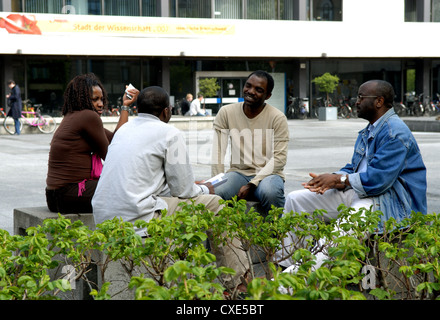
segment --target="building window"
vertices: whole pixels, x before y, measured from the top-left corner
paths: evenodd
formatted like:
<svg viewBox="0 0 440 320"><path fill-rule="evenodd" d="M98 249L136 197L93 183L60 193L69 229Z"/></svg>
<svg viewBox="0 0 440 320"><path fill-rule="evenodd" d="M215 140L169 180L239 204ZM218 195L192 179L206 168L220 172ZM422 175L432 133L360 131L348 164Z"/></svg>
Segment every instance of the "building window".
<svg viewBox="0 0 440 320"><path fill-rule="evenodd" d="M67 7L63 10L63 13L73 14L92 15L101 15L102 13L102 1L100 0L65 0L65 3Z"/></svg>
<svg viewBox="0 0 440 320"><path fill-rule="evenodd" d="M210 0L170 0L170 16L175 17L198 18L236 19L280 20L295 20L295 8L297 8L299 2L304 0Z"/></svg>
<svg viewBox="0 0 440 320"><path fill-rule="evenodd" d="M281 0L280 3L280 11L279 9L280 15L280 20L296 20L298 19L294 17L300 15L294 11L299 9L297 8L299 7L295 7L295 1L293 0Z"/></svg>
<svg viewBox="0 0 440 320"><path fill-rule="evenodd" d="M139 16L140 14L139 1L137 0L114 1L112 1L114 0L105 0L104 3L104 13L105 15L128 16Z"/></svg>
<svg viewBox="0 0 440 320"><path fill-rule="evenodd" d="M65 0L12 0L11 5L13 11L19 11L33 13L61 13L62 9L65 4Z"/></svg>
<svg viewBox="0 0 440 320"><path fill-rule="evenodd" d="M307 0L308 16L308 20L319 21L342 21L342 0Z"/></svg>
<svg viewBox="0 0 440 320"><path fill-rule="evenodd" d="M170 16L186 18L211 18L211 1L201 0L170 0Z"/></svg>
<svg viewBox="0 0 440 320"><path fill-rule="evenodd" d="M88 3L88 14L91 15L101 15L102 13L102 11L101 0L89 0Z"/></svg>
<svg viewBox="0 0 440 320"><path fill-rule="evenodd" d="M276 20L278 15L277 1L272 0L246 0L246 6L247 10L246 19L267 20Z"/></svg>
<svg viewBox="0 0 440 320"><path fill-rule="evenodd" d="M416 0L405 0L405 22L416 22L417 20L417 7Z"/></svg>
<svg viewBox="0 0 440 320"><path fill-rule="evenodd" d="M214 18L225 19L242 19L243 15L243 7L242 0L215 0L215 3Z"/></svg>
<svg viewBox="0 0 440 320"><path fill-rule="evenodd" d="M11 8L13 12L46 13L64 13L73 14L96 15L136 16L158 16L157 9L157 1L153 0L127 0L123 1L115 0L11 0Z"/></svg>
<svg viewBox="0 0 440 320"><path fill-rule="evenodd" d="M405 0L405 22L440 22L440 0L423 1L413 0Z"/></svg>
<svg viewBox="0 0 440 320"><path fill-rule="evenodd" d="M432 0L431 5L431 21L434 22L440 22L440 0Z"/></svg>
<svg viewBox="0 0 440 320"><path fill-rule="evenodd" d="M158 10L157 3L159 1L153 0L142 0L142 16L149 16L151 17L160 16L160 14L158 14Z"/></svg>

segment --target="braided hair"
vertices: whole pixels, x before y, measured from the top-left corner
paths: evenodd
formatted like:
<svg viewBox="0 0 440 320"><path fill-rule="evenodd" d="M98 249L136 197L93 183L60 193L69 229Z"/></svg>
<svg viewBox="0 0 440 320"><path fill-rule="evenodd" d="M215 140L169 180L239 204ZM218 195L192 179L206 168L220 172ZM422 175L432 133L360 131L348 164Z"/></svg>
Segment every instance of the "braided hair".
<svg viewBox="0 0 440 320"><path fill-rule="evenodd" d="M98 78L92 73L87 74L79 75L73 78L69 83L64 93L64 102L62 110L62 114L65 115L71 112L83 110L85 109L94 110L92 101L93 87L97 86L101 88L103 95L103 103L105 108L107 106L108 102L107 94L102 84Z"/></svg>

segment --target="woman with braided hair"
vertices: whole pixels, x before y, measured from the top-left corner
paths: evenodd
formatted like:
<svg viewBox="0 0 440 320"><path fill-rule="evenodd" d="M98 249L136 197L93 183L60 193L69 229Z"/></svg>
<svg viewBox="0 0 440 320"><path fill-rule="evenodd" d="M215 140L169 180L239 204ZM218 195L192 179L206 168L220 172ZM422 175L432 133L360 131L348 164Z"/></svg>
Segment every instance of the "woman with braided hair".
<svg viewBox="0 0 440 320"><path fill-rule="evenodd" d="M123 105L120 117L114 132L105 129L100 116L108 103L106 91L98 78L93 74L77 75L68 85L64 94L64 102L62 111L63 119L53 136L49 152L48 171L46 182L46 198L49 211L60 213L79 213L92 212L91 200L95 191L102 166L101 159L105 160L109 143L117 129L128 121L128 108L136 99L139 92L136 88L128 91L133 98L129 99L125 93L123 99Z"/></svg>

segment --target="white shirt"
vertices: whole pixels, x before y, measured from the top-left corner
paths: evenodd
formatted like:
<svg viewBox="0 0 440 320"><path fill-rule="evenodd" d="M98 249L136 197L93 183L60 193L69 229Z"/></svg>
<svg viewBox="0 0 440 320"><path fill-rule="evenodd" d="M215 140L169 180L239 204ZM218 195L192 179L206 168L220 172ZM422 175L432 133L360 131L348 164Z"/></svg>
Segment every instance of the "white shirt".
<svg viewBox="0 0 440 320"><path fill-rule="evenodd" d="M196 185L184 138L181 132L173 126L163 122L153 115L147 114L139 114L139 116L120 127L114 136L109 148L100 178L92 202L94 218L96 224L115 217L122 217L122 219L133 223L137 220L149 221L153 216L155 211L167 208L167 203L159 197L177 197L187 199L203 194L209 194L207 186Z"/></svg>
<svg viewBox="0 0 440 320"><path fill-rule="evenodd" d="M201 103L199 99L194 99L191 103L189 111L188 110L188 115L193 116L199 114L203 114L203 112L201 108Z"/></svg>

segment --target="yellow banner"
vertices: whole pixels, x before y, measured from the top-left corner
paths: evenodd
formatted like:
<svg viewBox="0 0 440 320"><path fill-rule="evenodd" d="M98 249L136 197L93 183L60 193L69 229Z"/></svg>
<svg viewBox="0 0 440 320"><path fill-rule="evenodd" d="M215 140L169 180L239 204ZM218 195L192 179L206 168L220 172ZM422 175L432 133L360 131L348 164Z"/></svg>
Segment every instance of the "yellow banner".
<svg viewBox="0 0 440 320"><path fill-rule="evenodd" d="M116 22L111 19L99 20L93 20L93 16L86 20L69 19L68 15L64 16L57 16L57 18L52 18L48 15L38 15L15 13L0 13L0 28L4 28L9 33L17 33L34 34L73 33L82 34L86 33L108 35L156 36L200 36L223 35L231 35L235 34L235 26L228 24L198 24L190 23L186 24L178 23L155 23L149 22L153 19L145 18L127 19L127 22ZM128 20L133 21L137 22L128 22Z"/></svg>

